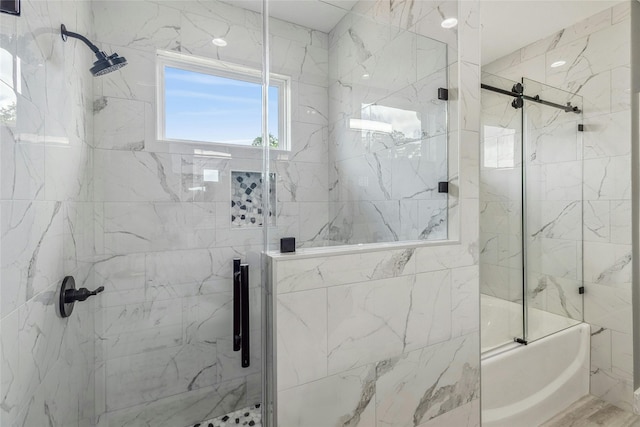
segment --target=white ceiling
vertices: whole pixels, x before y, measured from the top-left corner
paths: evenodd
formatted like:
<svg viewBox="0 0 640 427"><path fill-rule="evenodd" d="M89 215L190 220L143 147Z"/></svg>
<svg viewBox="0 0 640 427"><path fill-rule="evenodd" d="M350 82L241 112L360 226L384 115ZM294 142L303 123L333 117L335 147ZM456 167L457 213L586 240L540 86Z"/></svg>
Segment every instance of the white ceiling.
<svg viewBox="0 0 640 427"><path fill-rule="evenodd" d="M571 0L558 1L538 0L480 0L480 10L482 33L482 60L483 66L518 49L548 36L558 31L593 15L620 2L603 0L597 1Z"/></svg>

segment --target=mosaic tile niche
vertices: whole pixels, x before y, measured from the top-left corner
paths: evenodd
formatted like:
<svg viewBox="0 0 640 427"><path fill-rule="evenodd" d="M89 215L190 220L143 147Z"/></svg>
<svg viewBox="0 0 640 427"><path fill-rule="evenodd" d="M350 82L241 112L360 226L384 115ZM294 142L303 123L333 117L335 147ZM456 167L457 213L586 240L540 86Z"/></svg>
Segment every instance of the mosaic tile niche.
<svg viewBox="0 0 640 427"><path fill-rule="evenodd" d="M263 191L264 187L261 172L232 171L231 206L231 222L232 228L237 228L260 227L263 225ZM276 226L276 221L275 209L276 203L276 191L275 189L276 177L275 173L271 173L269 177L270 179L269 194L269 225Z"/></svg>

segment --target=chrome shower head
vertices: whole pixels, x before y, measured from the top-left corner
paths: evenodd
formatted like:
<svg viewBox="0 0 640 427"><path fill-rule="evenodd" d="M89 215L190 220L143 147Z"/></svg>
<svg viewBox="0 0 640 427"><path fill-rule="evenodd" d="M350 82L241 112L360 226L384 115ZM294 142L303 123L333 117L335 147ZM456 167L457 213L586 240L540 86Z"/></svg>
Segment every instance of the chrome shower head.
<svg viewBox="0 0 640 427"><path fill-rule="evenodd" d="M93 76L100 76L122 68L127 64L126 58L120 57L117 53L107 56L106 53L101 51L85 37L77 33L71 32L67 30L63 23L61 26L61 38L66 42L68 37L76 38L82 41L93 51L97 58L90 70Z"/></svg>

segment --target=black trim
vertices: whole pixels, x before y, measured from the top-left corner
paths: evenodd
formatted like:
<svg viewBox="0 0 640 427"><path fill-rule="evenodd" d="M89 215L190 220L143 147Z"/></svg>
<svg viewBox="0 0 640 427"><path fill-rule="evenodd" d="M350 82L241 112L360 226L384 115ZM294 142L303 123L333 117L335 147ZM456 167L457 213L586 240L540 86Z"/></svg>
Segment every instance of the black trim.
<svg viewBox="0 0 640 427"><path fill-rule="evenodd" d="M515 91L521 88L514 86L514 90L510 91L484 84L481 84L481 88L487 90L516 98L512 104L516 108L520 108L521 101L522 99L548 106L560 109L566 112L572 112L578 114L582 112L578 107L572 106L570 102L565 105L555 103L541 99L539 95L533 96L525 95L519 92Z"/></svg>

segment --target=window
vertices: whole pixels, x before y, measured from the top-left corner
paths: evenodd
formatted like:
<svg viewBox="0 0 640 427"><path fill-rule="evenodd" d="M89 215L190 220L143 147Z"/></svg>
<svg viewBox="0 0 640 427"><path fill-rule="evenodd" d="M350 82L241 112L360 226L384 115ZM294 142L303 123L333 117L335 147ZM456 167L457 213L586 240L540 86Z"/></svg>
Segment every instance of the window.
<svg viewBox="0 0 640 427"><path fill-rule="evenodd" d="M158 57L158 139L172 141L209 143L253 147L262 147L262 91L261 70L215 60L168 52L159 52ZM269 117L270 148L289 149L289 104L290 80L285 76L271 75L270 80L268 113Z"/></svg>
<svg viewBox="0 0 640 427"><path fill-rule="evenodd" d="M483 129L484 142L483 165L486 168L515 168L516 144L516 130L514 129L485 125Z"/></svg>

